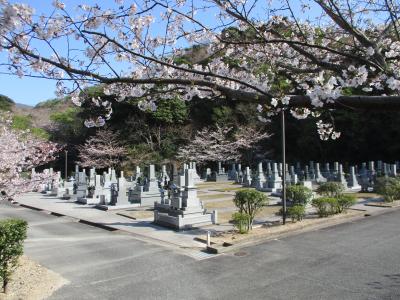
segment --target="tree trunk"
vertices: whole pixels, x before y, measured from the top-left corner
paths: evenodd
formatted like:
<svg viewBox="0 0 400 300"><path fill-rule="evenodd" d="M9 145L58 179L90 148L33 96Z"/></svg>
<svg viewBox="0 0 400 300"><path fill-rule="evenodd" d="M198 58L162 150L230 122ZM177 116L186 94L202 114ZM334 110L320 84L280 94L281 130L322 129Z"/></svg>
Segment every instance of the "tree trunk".
<svg viewBox="0 0 400 300"><path fill-rule="evenodd" d="M6 295L8 291L8 277L7 277L3 279L3 291Z"/></svg>

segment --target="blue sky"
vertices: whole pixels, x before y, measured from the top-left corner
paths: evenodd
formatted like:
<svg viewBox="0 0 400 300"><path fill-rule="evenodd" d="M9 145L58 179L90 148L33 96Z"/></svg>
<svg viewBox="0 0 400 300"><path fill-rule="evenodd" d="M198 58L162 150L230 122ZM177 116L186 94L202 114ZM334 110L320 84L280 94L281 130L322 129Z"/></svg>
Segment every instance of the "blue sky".
<svg viewBox="0 0 400 300"><path fill-rule="evenodd" d="M33 106L42 101L50 99L56 98L55 91L56 81L47 79L22 77L0 74L0 94L6 95L15 101L15 102ZM17 1L11 1L9 2L23 3L27 4L35 8L37 14L41 14L42 13L47 14L53 11L52 0L21 0ZM89 0L84 1L74 0L67 0L64 1L68 8L73 8L81 4L92 4L97 1ZM0 53L0 62L5 57L4 53ZM115 3L111 0L106 0L110 3ZM103 1L98 1L96 2L101 3Z"/></svg>
<svg viewBox="0 0 400 300"><path fill-rule="evenodd" d="M9 97L16 102L33 106L42 101L55 98L55 81L51 80L24 77L20 78L17 76L9 76L11 75L0 74L0 93ZM52 1L50 0L23 0L21 1L13 1L11 2L25 3L35 8L38 13L41 12L45 13L51 11L52 7L51 5ZM0 53L0 61L6 57L4 53ZM71 1L77 3L77 1Z"/></svg>
<svg viewBox="0 0 400 300"><path fill-rule="evenodd" d="M55 98L55 81L35 78L26 78L28 77L21 78L14 76L0 74L0 93L9 97L16 102L29 105L34 105L41 101L53 98ZM19 2L28 4L39 9L44 12L51 10L51 1L48 0L44 1L24 0L26 1L12 1L15 2ZM0 62L4 59L5 55L4 53L0 53ZM41 3L39 8L36 4Z"/></svg>

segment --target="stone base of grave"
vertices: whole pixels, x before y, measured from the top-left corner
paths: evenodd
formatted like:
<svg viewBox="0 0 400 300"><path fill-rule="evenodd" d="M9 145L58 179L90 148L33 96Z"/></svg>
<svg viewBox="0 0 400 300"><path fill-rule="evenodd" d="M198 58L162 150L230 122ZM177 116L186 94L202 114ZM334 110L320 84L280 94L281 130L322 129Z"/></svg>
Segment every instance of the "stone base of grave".
<svg viewBox="0 0 400 300"><path fill-rule="evenodd" d="M333 181L339 183L340 183L345 187L349 186L348 185L348 184L347 180L343 179L339 180L341 179L337 179Z"/></svg>
<svg viewBox="0 0 400 300"><path fill-rule="evenodd" d="M271 196L278 197L282 197L282 189L274 189L276 190L271 192Z"/></svg>
<svg viewBox="0 0 400 300"><path fill-rule="evenodd" d="M154 203L160 201L162 196L160 192L148 192L134 191L130 193L129 201L133 204L137 204L140 206L154 206Z"/></svg>
<svg viewBox="0 0 400 300"><path fill-rule="evenodd" d="M163 203L155 202L154 205L154 210L156 210L163 213L167 213L168 211L172 209L169 203Z"/></svg>
<svg viewBox="0 0 400 300"><path fill-rule="evenodd" d="M228 180L235 181L237 176L236 175L236 171L229 171L228 174Z"/></svg>
<svg viewBox="0 0 400 300"><path fill-rule="evenodd" d="M306 187L311 190L313 189L313 186L312 181L307 180L305 181L300 181L299 184L305 187Z"/></svg>
<svg viewBox="0 0 400 300"><path fill-rule="evenodd" d="M46 191L45 194L49 196L56 196L57 194L57 190L53 189L53 190Z"/></svg>
<svg viewBox="0 0 400 300"><path fill-rule="evenodd" d="M109 211L116 210L120 210L132 208L136 208L140 207L140 204L125 204L117 205L119 204L113 205L111 205L97 204L95 207L101 210Z"/></svg>
<svg viewBox="0 0 400 300"><path fill-rule="evenodd" d="M70 200L72 197L72 195L68 193L64 193L61 197L58 198L65 200Z"/></svg>
<svg viewBox="0 0 400 300"><path fill-rule="evenodd" d="M224 182L229 181L228 176L228 174L211 174L207 179L207 181L216 182Z"/></svg>
<svg viewBox="0 0 400 300"><path fill-rule="evenodd" d="M256 178L253 182L252 180L252 186L256 188L257 190L262 191L267 188L267 182L265 181L261 181L257 179Z"/></svg>
<svg viewBox="0 0 400 300"><path fill-rule="evenodd" d="M98 195L100 196L88 197L83 197L78 199L77 201L80 203L88 205L97 205L103 202L104 204L104 196L102 195Z"/></svg>
<svg viewBox="0 0 400 300"><path fill-rule="evenodd" d="M278 189L271 188L265 187L261 187L263 188L259 187L256 187L256 190L262 192L276 192L280 190Z"/></svg>
<svg viewBox="0 0 400 300"><path fill-rule="evenodd" d="M57 189L57 193L56 197L58 198L62 198L63 196L66 192L66 188L62 187L61 187Z"/></svg>
<svg viewBox="0 0 400 300"><path fill-rule="evenodd" d="M196 172L196 174L194 178L194 182L195 184L201 182L205 181L202 179L201 178Z"/></svg>
<svg viewBox="0 0 400 300"><path fill-rule="evenodd" d="M179 230L185 229L189 229L195 226L201 226L213 224L217 224L217 212L215 211L212 213L207 213L203 211L192 211L189 213L183 210L177 210L170 208L168 209L160 207L160 210L156 210L156 206L155 205L154 216L154 223L160 225L173 228Z"/></svg>
<svg viewBox="0 0 400 300"><path fill-rule="evenodd" d="M86 186L84 189L80 188L79 190L79 187L76 193L76 201L79 203L86 204L86 196L87 198Z"/></svg>
<svg viewBox="0 0 400 300"><path fill-rule="evenodd" d="M76 202L83 204L87 204L87 199L84 197L77 197L76 200Z"/></svg>
<svg viewBox="0 0 400 300"><path fill-rule="evenodd" d="M315 180L315 182L319 184L322 183L326 183L327 181L327 179L323 177L317 177Z"/></svg>
<svg viewBox="0 0 400 300"><path fill-rule="evenodd" d="M358 186L348 187L347 186L346 191L360 192L362 189L362 188L359 184Z"/></svg>
<svg viewBox="0 0 400 300"><path fill-rule="evenodd" d="M242 186L245 187L252 187L251 181L247 181L243 182Z"/></svg>
<svg viewBox="0 0 400 300"><path fill-rule="evenodd" d="M61 199L63 200L67 200L75 202L77 202L77 198L75 193L74 195L72 190L71 193L69 193L67 192L62 195Z"/></svg>
<svg viewBox="0 0 400 300"><path fill-rule="evenodd" d="M282 182L280 181L276 181L274 182L266 182L263 189L261 190L260 188L260 191L275 193L280 193L282 189Z"/></svg>

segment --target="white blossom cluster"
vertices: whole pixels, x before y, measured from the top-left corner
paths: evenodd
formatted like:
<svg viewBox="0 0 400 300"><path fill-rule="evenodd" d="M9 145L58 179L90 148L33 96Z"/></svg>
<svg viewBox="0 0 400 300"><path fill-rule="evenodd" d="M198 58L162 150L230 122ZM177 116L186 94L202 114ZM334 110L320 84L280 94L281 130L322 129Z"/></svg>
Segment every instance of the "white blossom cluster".
<svg viewBox="0 0 400 300"><path fill-rule="evenodd" d="M44 180L49 178L48 174L33 173L31 176L26 176L26 173L31 171L34 167L42 165L55 159L55 155L61 149L58 145L38 138L34 136L27 130L19 130L13 129L13 123L11 113L2 113L0 116L0 189L3 193L0 195L0 199L4 198L11 198L17 194L32 191L40 185Z"/></svg>
<svg viewBox="0 0 400 300"><path fill-rule="evenodd" d="M322 140L326 140L330 139L334 140L340 137L341 133L334 130L334 128L333 124L328 122L326 123L325 123L321 120L319 120L316 124L318 129L318 133L321 139Z"/></svg>
<svg viewBox="0 0 400 300"><path fill-rule="evenodd" d="M365 95L400 95L400 43L392 29L369 19L369 13L380 9L382 15L391 13L383 0L354 2L351 12L345 1L335 1L343 16L356 15L364 26L353 25L355 30L346 30L327 14L322 14L316 22L303 22L285 15L281 15L266 4L264 18L259 15L245 14L250 5L247 0L214 1L162 1L144 0L129 4L119 0L102 5L81 4L76 8L70 8L58 0L53 1L54 13L48 16L40 15L27 5L0 0L0 49L7 57L7 72L20 76L33 75L58 80L57 87L59 95L69 94L73 103L79 106L85 101L91 101L93 105L104 108L106 113L93 120L87 120L86 126L102 126L112 113L111 102L89 99L82 91L92 84L103 84L105 95L119 101L136 99L140 110L156 110L156 99L168 99L177 95L183 100L223 97L232 100L251 98L253 103L260 99L267 109L259 110L259 121L267 122L285 106L292 108L292 96L307 96L311 105L305 109L291 108L291 115L302 120L311 115L314 110L323 110L326 104L334 103L344 95L361 93ZM339 134L328 126L320 124L321 137L338 138ZM216 12L217 19L210 23L203 16L210 11ZM302 2L302 9L308 10L311 5L306 0ZM317 1L322 10L330 9L323 1Z"/></svg>

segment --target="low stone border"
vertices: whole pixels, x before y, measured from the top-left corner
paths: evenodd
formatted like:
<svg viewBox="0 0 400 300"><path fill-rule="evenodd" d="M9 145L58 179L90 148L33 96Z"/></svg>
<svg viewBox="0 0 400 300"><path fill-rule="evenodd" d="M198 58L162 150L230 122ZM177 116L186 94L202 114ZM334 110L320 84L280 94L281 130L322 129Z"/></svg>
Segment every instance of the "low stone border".
<svg viewBox="0 0 400 300"><path fill-rule="evenodd" d="M400 200L395 200L397 201L391 202L378 201L376 202L370 202L363 205L369 206L380 207L387 208L391 208L400 207Z"/></svg>
<svg viewBox="0 0 400 300"><path fill-rule="evenodd" d="M129 231L123 229L119 229L102 223L90 221L66 215L53 212L43 209L32 206L19 203L16 200L13 204L18 206L37 211L39 211L42 213L53 215L57 217L69 218L72 221L91 226L108 231L115 233L129 235L135 238L144 242L151 243L167 247L171 247L177 250L186 249L182 245L168 241L159 239L154 237L150 237L142 234ZM129 217L123 216L127 218ZM181 253L185 254L184 252Z"/></svg>

